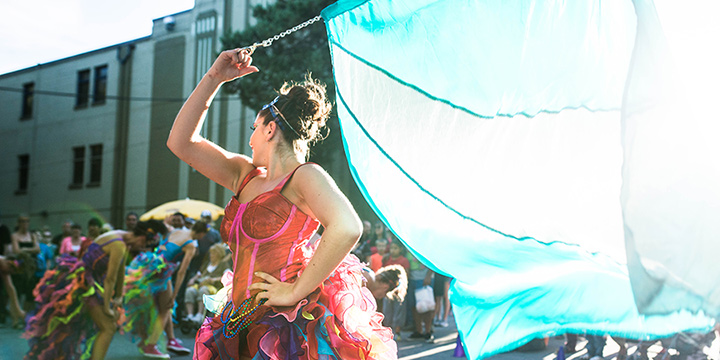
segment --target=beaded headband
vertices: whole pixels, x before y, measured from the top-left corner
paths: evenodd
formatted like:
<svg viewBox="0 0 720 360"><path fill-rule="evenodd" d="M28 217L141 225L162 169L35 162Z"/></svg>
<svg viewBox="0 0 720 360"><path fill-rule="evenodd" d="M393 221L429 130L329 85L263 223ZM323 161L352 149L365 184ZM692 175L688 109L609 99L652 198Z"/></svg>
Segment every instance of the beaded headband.
<svg viewBox="0 0 720 360"><path fill-rule="evenodd" d="M279 99L278 95L274 100L267 104L263 106L261 110L269 109L274 121L278 124L282 131L286 131L285 126L289 127L298 137L298 138L302 139L302 137L290 124L285 118L279 110L275 111L277 109L275 105ZM282 121L281 123L280 118Z"/></svg>

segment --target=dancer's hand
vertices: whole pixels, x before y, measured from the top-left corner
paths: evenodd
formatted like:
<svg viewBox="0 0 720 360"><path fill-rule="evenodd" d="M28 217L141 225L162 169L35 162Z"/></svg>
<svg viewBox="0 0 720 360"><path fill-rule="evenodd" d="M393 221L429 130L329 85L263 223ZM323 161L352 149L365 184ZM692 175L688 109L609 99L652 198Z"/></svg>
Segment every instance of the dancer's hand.
<svg viewBox="0 0 720 360"><path fill-rule="evenodd" d="M114 310L106 306L103 307L103 312L108 316L113 319L116 319L116 314Z"/></svg>
<svg viewBox="0 0 720 360"><path fill-rule="evenodd" d="M114 308L119 308L123 307L123 297L121 296L122 297L117 297L111 300L111 309Z"/></svg>
<svg viewBox="0 0 720 360"><path fill-rule="evenodd" d="M255 276L265 280L265 282L257 282L252 284L249 288L251 290L263 290L255 296L258 300L263 299L267 299L265 305L278 306L294 306L303 298L295 294L294 284L292 283L282 282L269 274L262 272L256 272Z"/></svg>
<svg viewBox="0 0 720 360"><path fill-rule="evenodd" d="M252 61L252 58L247 50L234 49L222 52L218 57L208 72L208 75L222 82L227 82L246 75L252 73L259 71L257 67L251 65Z"/></svg>

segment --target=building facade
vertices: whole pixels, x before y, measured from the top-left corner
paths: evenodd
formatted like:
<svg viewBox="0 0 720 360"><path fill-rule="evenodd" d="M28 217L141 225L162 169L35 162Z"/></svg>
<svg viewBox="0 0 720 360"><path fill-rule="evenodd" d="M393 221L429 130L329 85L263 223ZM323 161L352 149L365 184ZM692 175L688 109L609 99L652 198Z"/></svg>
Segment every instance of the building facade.
<svg viewBox="0 0 720 360"><path fill-rule="evenodd" d="M243 0L197 0L193 9L154 20L152 32L150 36L6 74L0 76L0 169L0 220L12 227L19 213L31 216L31 229L47 226L55 233L67 218L85 226L90 217L97 216L119 228L124 227L124 215L130 211L141 213L165 202L188 197L223 205L231 195L229 191L211 182L175 157L165 146L171 125L184 100L210 66L221 49L220 36L227 31L238 31L251 24L250 9L259 1ZM241 106L238 96L219 93L203 128L206 137L231 151L248 153L249 127L256 113Z"/></svg>

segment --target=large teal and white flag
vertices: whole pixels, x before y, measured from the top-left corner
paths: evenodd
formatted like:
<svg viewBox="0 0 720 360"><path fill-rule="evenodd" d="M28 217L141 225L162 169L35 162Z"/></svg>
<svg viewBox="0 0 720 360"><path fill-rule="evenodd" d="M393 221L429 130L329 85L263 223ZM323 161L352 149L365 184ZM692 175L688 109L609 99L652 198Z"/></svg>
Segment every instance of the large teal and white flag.
<svg viewBox="0 0 720 360"><path fill-rule="evenodd" d="M699 8L693 1L683 2L681 10L657 7L648 0L589 1L473 0L342 0L324 10L332 56L337 93L337 106L346 151L354 178L375 211L417 257L437 271L453 276L450 302L469 358L481 358L515 347L535 337L572 332L611 334L633 339L661 338L681 331L708 331L720 313L720 155L718 104L718 35L714 12ZM690 43L665 35L668 29L689 32ZM688 14L690 22L674 21Z"/></svg>

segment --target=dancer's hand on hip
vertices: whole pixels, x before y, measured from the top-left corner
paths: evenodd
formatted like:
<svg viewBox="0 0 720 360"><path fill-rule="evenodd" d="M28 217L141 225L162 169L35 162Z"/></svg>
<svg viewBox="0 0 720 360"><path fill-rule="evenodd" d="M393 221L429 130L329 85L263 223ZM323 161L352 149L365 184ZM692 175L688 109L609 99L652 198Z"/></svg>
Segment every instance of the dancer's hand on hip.
<svg viewBox="0 0 720 360"><path fill-rule="evenodd" d="M267 299L265 305L278 306L294 306L301 300L302 296L299 297L295 294L294 283L283 282L268 274L263 272L256 272L255 276L265 280L265 282L257 282L252 284L249 288L251 290L261 290L262 292L258 293L256 297L258 300Z"/></svg>

